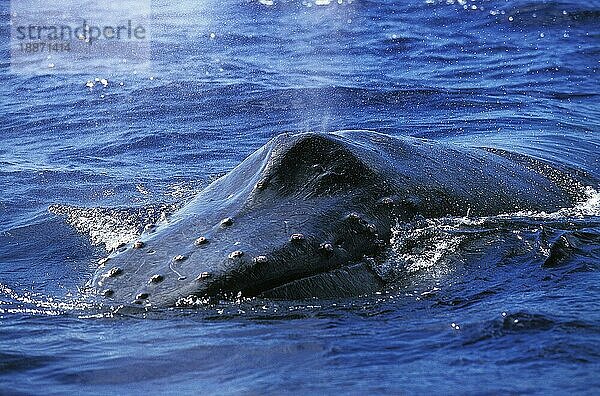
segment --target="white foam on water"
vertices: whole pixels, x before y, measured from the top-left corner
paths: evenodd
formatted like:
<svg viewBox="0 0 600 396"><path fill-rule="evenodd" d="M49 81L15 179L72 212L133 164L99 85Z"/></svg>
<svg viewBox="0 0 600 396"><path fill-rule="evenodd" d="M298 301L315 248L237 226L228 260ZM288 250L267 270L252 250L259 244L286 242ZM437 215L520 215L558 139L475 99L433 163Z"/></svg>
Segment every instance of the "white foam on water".
<svg viewBox="0 0 600 396"><path fill-rule="evenodd" d="M104 245L107 251L111 251L125 244L131 243L139 237L146 224L159 224L166 221L167 217L179 206L175 205L158 205L137 209L99 208L81 208L62 205L52 205L49 210L54 213L65 217L65 221L79 232L87 235L93 245Z"/></svg>
<svg viewBox="0 0 600 396"><path fill-rule="evenodd" d="M64 314L68 312L89 310L97 306L85 300L86 295L79 292L77 296L70 299L60 299L43 295L39 293L21 292L16 291L5 285L0 282L0 315L7 314L21 314L36 315L55 316Z"/></svg>
<svg viewBox="0 0 600 396"><path fill-rule="evenodd" d="M391 254L393 261L400 263L406 272L415 272L432 267L450 254L455 253L465 236L452 234L452 231L456 226L443 224L442 221L434 219L427 219L424 224L412 229L406 229L398 224L392 229L391 246Z"/></svg>
<svg viewBox="0 0 600 396"><path fill-rule="evenodd" d="M448 217L432 219L421 219L413 222L403 223L397 222L391 229L390 249L384 262L376 265L375 269L384 279L396 276L400 273L408 274L429 270L433 276L440 277L452 271L453 266L448 264L460 258L460 249L463 242L476 240L479 235L493 231L501 232L509 230L514 234L525 244L530 243L520 237L521 228L527 225L537 228L546 223L571 222L600 216L600 193L595 189L589 186L584 189L584 199L572 207L560 209L554 212L521 211L492 216L472 217L468 216L460 217Z"/></svg>

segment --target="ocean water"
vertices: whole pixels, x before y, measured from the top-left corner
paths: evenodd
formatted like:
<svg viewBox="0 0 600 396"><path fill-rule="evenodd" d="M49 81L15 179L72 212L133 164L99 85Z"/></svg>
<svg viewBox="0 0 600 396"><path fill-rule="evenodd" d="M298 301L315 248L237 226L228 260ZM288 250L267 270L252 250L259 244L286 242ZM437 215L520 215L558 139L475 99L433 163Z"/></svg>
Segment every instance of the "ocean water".
<svg viewBox="0 0 600 396"><path fill-rule="evenodd" d="M151 62L144 70L89 70L84 62L74 72L62 73L59 64L42 71L10 70L10 2L0 1L0 386L0 394L281 394L405 394L597 394L600 390L600 193L600 121L600 1L416 1L242 0L165 2L151 2ZM591 180L581 204L552 213L507 213L501 216L429 219L395 228L386 266L399 273L396 281L379 294L335 300L281 301L242 298L185 309L152 310L144 313L117 312L88 303L81 290L108 249L134 238L142 223L180 206L275 135L290 131L333 131L342 129L367 129L399 136L417 136L464 145L502 148L586 172Z"/></svg>

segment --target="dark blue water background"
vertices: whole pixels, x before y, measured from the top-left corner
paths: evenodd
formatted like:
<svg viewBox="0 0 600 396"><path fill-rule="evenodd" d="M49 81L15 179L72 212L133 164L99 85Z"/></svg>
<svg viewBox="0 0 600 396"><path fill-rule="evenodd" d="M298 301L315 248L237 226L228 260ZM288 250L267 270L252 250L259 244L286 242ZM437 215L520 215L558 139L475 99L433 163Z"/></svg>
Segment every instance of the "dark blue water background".
<svg viewBox="0 0 600 396"><path fill-rule="evenodd" d="M506 1L321 1L221 1L152 2L152 62L147 71L91 73L83 66L78 74L9 72L9 2L1 1L0 127L0 393L57 394L85 393L308 393L594 393L600 392L600 207L598 194L591 188L584 203L555 214L516 214L490 219L435 219L412 229L398 229L388 265L406 273L390 289L374 296L328 301L228 301L197 308L114 315L85 305L79 292L112 242L131 237L131 225L115 210L167 203L182 204L217 176L222 175L271 138L281 132L369 129L394 135L418 136L470 145L500 147L582 169L599 177L600 121L600 3L592 1L566 2ZM476 253L465 248L464 241L485 241ZM418 241L419 250L402 250L405 240ZM49 212L50 205L63 205L63 217ZM101 213L67 207L114 208ZM89 88L85 84L98 78L109 82Z"/></svg>

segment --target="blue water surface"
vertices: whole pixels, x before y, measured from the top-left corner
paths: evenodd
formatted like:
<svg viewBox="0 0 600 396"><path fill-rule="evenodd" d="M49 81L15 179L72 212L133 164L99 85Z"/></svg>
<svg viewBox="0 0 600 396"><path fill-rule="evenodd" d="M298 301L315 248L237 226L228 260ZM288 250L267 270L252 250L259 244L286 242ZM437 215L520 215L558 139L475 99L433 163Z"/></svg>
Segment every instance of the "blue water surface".
<svg viewBox="0 0 600 396"><path fill-rule="evenodd" d="M437 1L297 0L151 1L151 62L144 71L119 70L60 72L58 65L39 73L10 70L10 2L2 0L0 10L0 379L0 394L280 394L431 394L597 394L600 390L600 207L596 184L588 186L587 201L556 214L522 214L458 224L448 219L428 224L428 234L414 229L403 237L418 241L424 249L407 253L414 265L395 285L377 295L335 300L279 301L244 299L215 303L193 309L156 310L145 313L112 313L86 305L80 291L110 243L128 233L131 225L116 214L121 210L165 204L180 205L273 137L282 132L368 129L399 136L417 136L467 145L503 148L583 171L600 178L600 1L468 0ZM486 254L457 258L457 243L467 238L485 238ZM92 208L109 208L101 216ZM48 208L63 207L62 216Z"/></svg>

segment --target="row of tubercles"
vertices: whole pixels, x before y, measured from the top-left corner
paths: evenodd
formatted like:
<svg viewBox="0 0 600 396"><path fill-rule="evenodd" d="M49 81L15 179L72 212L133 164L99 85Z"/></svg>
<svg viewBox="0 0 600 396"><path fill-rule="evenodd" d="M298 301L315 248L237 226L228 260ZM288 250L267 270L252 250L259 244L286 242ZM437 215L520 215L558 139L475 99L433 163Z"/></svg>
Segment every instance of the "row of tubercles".
<svg viewBox="0 0 600 396"><path fill-rule="evenodd" d="M367 223L361 216L355 213L351 213L345 217L352 221L356 221L370 232L376 235L376 229L375 225ZM329 242L324 242L319 245L320 250L327 253L331 253L335 250L333 244ZM119 267L112 267L105 275L105 277L116 277L122 274L123 270ZM295 233L290 236L290 242L295 243L299 243L305 241L305 236L300 233ZM156 274L149 278L148 284L156 284L161 283L164 279L164 275ZM231 260L239 259L244 256L244 251L237 250L230 253L227 257ZM208 244L209 240L205 236L201 236L194 240L194 245L201 246ZM260 255L253 258L253 263L264 264L269 261L267 256ZM141 300L145 300L149 297L149 293L144 292L138 294L134 303L141 303ZM202 281L213 276L208 272L203 272L196 277L195 281ZM229 217L222 220L219 224L223 227L228 227L233 225L233 219ZM142 241L137 241L131 246L135 249L142 249L146 244ZM110 297L115 293L110 289L106 289L101 293L106 297ZM174 262L182 261L188 258L184 255L178 255L173 258ZM108 262L109 257L99 260L99 265L103 266Z"/></svg>

